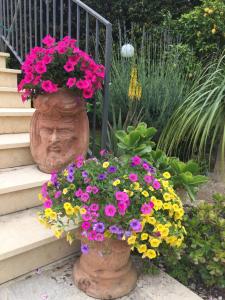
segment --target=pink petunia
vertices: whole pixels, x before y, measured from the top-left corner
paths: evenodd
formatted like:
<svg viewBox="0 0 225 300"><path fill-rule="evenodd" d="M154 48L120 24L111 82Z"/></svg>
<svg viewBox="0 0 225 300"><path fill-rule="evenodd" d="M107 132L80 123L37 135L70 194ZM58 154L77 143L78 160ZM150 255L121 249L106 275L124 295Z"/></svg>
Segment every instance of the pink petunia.
<svg viewBox="0 0 225 300"><path fill-rule="evenodd" d="M51 37L49 34L42 39L43 44L44 44L48 47L49 47L53 46L55 42L55 38Z"/></svg>
<svg viewBox="0 0 225 300"><path fill-rule="evenodd" d="M97 233L93 230L89 232L87 236L88 240L92 240L90 241L95 240L96 234Z"/></svg>
<svg viewBox="0 0 225 300"><path fill-rule="evenodd" d="M52 62L53 58L52 56L47 55L45 56L44 56L42 60L44 64L48 64Z"/></svg>
<svg viewBox="0 0 225 300"><path fill-rule="evenodd" d="M82 189L80 188L74 193L76 197L81 197L81 196L83 193Z"/></svg>
<svg viewBox="0 0 225 300"><path fill-rule="evenodd" d="M68 62L64 65L64 69L66 72L70 72L74 71L74 64L70 63L72 62Z"/></svg>
<svg viewBox="0 0 225 300"><path fill-rule="evenodd" d="M97 186L93 186L92 188L92 192L93 194L97 194L99 192L99 188Z"/></svg>
<svg viewBox="0 0 225 300"><path fill-rule="evenodd" d="M153 183L154 190L155 189L157 190L160 189L161 186L158 180L155 179Z"/></svg>
<svg viewBox="0 0 225 300"><path fill-rule="evenodd" d="M150 184L153 180L152 176L148 175L145 175L144 177L144 181L148 184Z"/></svg>
<svg viewBox="0 0 225 300"><path fill-rule="evenodd" d="M83 193L80 197L82 202L87 202L90 198L89 194L85 192L86 193Z"/></svg>
<svg viewBox="0 0 225 300"><path fill-rule="evenodd" d="M129 199L128 195L124 192L119 191L115 193L116 200L121 201L127 201Z"/></svg>
<svg viewBox="0 0 225 300"><path fill-rule="evenodd" d="M139 181L138 180L138 175L133 173L132 172L129 176L130 181L135 182Z"/></svg>
<svg viewBox="0 0 225 300"><path fill-rule="evenodd" d="M92 203L90 206L90 210L94 212L98 211L99 209L99 205L96 203Z"/></svg>
<svg viewBox="0 0 225 300"><path fill-rule="evenodd" d="M57 85L53 83L53 82L49 80L46 80L42 82L41 86L44 91L48 93L53 93L57 91L58 90Z"/></svg>
<svg viewBox="0 0 225 300"><path fill-rule="evenodd" d="M110 204L109 204L105 206L104 212L106 216L110 217L114 217L116 213L116 207L114 205Z"/></svg>
<svg viewBox="0 0 225 300"><path fill-rule="evenodd" d="M74 86L76 82L76 78L69 78L67 81L66 85L68 85L66 86L70 88Z"/></svg>
<svg viewBox="0 0 225 300"><path fill-rule="evenodd" d="M142 161L140 157L139 156L135 156L133 157L132 158L132 164L136 166L136 165L140 165Z"/></svg>
<svg viewBox="0 0 225 300"><path fill-rule="evenodd" d="M97 233L95 237L95 240L101 242L104 240L104 234L100 233Z"/></svg>
<svg viewBox="0 0 225 300"><path fill-rule="evenodd" d="M90 221L92 218L90 213L88 211L87 213L82 215L82 219L85 221Z"/></svg>
<svg viewBox="0 0 225 300"><path fill-rule="evenodd" d="M76 83L76 87L79 89L85 90L83 89L88 89L90 85L90 82L87 80L78 80Z"/></svg>
<svg viewBox="0 0 225 300"><path fill-rule="evenodd" d="M84 221L81 226L83 230L89 230L91 226L91 223L87 221Z"/></svg>
<svg viewBox="0 0 225 300"><path fill-rule="evenodd" d="M42 62L40 61L39 63L38 61L35 67L35 71L39 74L42 74L46 72L47 70L46 65Z"/></svg>
<svg viewBox="0 0 225 300"><path fill-rule="evenodd" d="M50 198L46 200L43 205L45 209L46 208L51 208L53 204L52 200Z"/></svg>
<svg viewBox="0 0 225 300"><path fill-rule="evenodd" d="M151 213L152 209L152 206L148 203L144 203L141 208L141 210L142 214L146 215Z"/></svg>
<svg viewBox="0 0 225 300"><path fill-rule="evenodd" d="M34 78L32 73L30 72L26 73L26 74L24 78L24 81L26 84L31 82L33 79Z"/></svg>
<svg viewBox="0 0 225 300"><path fill-rule="evenodd" d="M92 98L94 94L94 90L90 88L83 90L83 93L82 94L84 99L88 99Z"/></svg>

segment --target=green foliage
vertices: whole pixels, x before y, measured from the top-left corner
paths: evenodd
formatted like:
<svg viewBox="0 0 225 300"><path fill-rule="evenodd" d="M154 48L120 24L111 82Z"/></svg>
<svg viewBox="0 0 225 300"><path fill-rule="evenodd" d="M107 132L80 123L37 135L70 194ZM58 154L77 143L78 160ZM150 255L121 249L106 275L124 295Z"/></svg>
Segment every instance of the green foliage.
<svg viewBox="0 0 225 300"><path fill-rule="evenodd" d="M213 197L213 203L202 203L196 207L189 208L188 214L185 219L185 226L187 233L186 242L185 240L186 247L184 247L180 260L171 261L169 257L164 256L164 263L172 275L185 284L190 280L199 281L199 279L207 286L211 286L223 288L225 287L225 195L215 194Z"/></svg>
<svg viewBox="0 0 225 300"><path fill-rule="evenodd" d="M224 49L225 35L225 4L223 0L203 0L200 6L196 6L194 9L189 12L182 15L178 21L175 21L175 26L176 30L182 34L182 39L187 43L193 47L197 54L201 56L210 55Z"/></svg>
<svg viewBox="0 0 225 300"><path fill-rule="evenodd" d="M169 154L173 153L177 154L181 144L186 153L186 156L197 155L199 159L207 159L209 154L209 161L213 152L214 151L218 152L222 162L224 162L225 152L225 125L224 121L225 115L225 64L225 56L222 56L220 60L216 63L211 63L204 71L200 77L194 89L190 93L183 103L177 109L172 116L161 136L159 142L159 147L161 147Z"/></svg>
<svg viewBox="0 0 225 300"><path fill-rule="evenodd" d="M155 144L152 140L157 130L153 127L148 128L146 123L142 122L136 126L128 126L127 131L123 130L116 131L115 135L118 141L118 147L120 150L119 154L123 156L123 158L127 160L130 156L138 155L145 159L149 162L156 168L162 172L168 171L172 176L174 178L172 179L175 189L180 188L186 190L191 200L195 200L195 195L199 186L207 182L207 177L200 175L200 169L197 163L191 160L185 163L174 157L169 157L162 151L158 149L154 150Z"/></svg>

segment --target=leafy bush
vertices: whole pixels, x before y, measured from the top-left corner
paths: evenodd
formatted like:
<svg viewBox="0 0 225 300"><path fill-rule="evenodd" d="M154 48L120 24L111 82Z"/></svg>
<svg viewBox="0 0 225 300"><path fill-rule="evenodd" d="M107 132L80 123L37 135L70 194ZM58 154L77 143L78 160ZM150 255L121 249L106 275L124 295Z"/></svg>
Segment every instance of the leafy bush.
<svg viewBox="0 0 225 300"><path fill-rule="evenodd" d="M126 131L120 130L116 132L116 137L118 140L118 147L120 150L119 154L125 159L129 159L132 155L139 155L150 163L155 167L162 172L170 172L173 176L173 184L175 189L180 188L186 190L191 200L195 200L195 195L197 191L198 186L202 184L207 182L207 177L200 175L200 171L199 167L197 163L191 160L185 163L174 157L169 157L162 151L158 149L154 151L155 144L152 139L156 132L156 129L152 127L148 128L146 123L139 123L137 127L129 126Z"/></svg>
<svg viewBox="0 0 225 300"><path fill-rule="evenodd" d="M175 21L175 27L182 35L184 41L193 47L197 54L201 56L210 55L224 49L225 35L225 4L223 0L203 0L201 5L196 7L189 12L182 15L178 21Z"/></svg>
<svg viewBox="0 0 225 300"><path fill-rule="evenodd" d="M185 218L185 226L187 233L186 241L185 242L186 246L183 250L182 256L180 260L175 259L171 261L171 256L167 259L164 255L164 263L171 275L175 277L182 282L186 284L191 280L196 282L200 280L207 286L211 286L225 288L225 195L215 194L213 197L214 203L202 203L195 207L190 207Z"/></svg>

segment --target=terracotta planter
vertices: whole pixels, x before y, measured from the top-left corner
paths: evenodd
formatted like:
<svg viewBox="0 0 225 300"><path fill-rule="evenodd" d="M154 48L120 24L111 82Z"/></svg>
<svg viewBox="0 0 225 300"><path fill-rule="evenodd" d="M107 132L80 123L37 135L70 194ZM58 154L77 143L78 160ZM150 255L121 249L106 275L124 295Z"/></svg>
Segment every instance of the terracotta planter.
<svg viewBox="0 0 225 300"><path fill-rule="evenodd" d="M86 254L82 254L79 260L75 264L73 273L76 286L90 296L100 299L116 299L125 295L135 288L137 279L137 275L136 270L132 263L130 256L130 249L126 242L110 239L103 242L94 242L89 245L89 252Z"/></svg>
<svg viewBox="0 0 225 300"><path fill-rule="evenodd" d="M60 89L58 92L50 94L39 95L34 101L34 106L36 110L32 118L30 130L30 134L31 152L35 162L37 163L41 171L48 173L55 171L59 171L75 159L76 156L81 155L85 156L88 150L89 138L89 123L86 111L86 105L82 98L73 92L67 89Z"/></svg>

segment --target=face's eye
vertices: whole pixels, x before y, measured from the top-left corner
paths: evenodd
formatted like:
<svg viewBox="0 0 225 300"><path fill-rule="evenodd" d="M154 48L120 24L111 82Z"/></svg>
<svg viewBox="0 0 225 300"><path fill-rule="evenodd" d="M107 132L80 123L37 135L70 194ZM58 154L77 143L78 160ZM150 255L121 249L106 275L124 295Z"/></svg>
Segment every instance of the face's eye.
<svg viewBox="0 0 225 300"><path fill-rule="evenodd" d="M41 128L40 129L40 135L51 135L53 133L53 129L47 127L43 127Z"/></svg>

